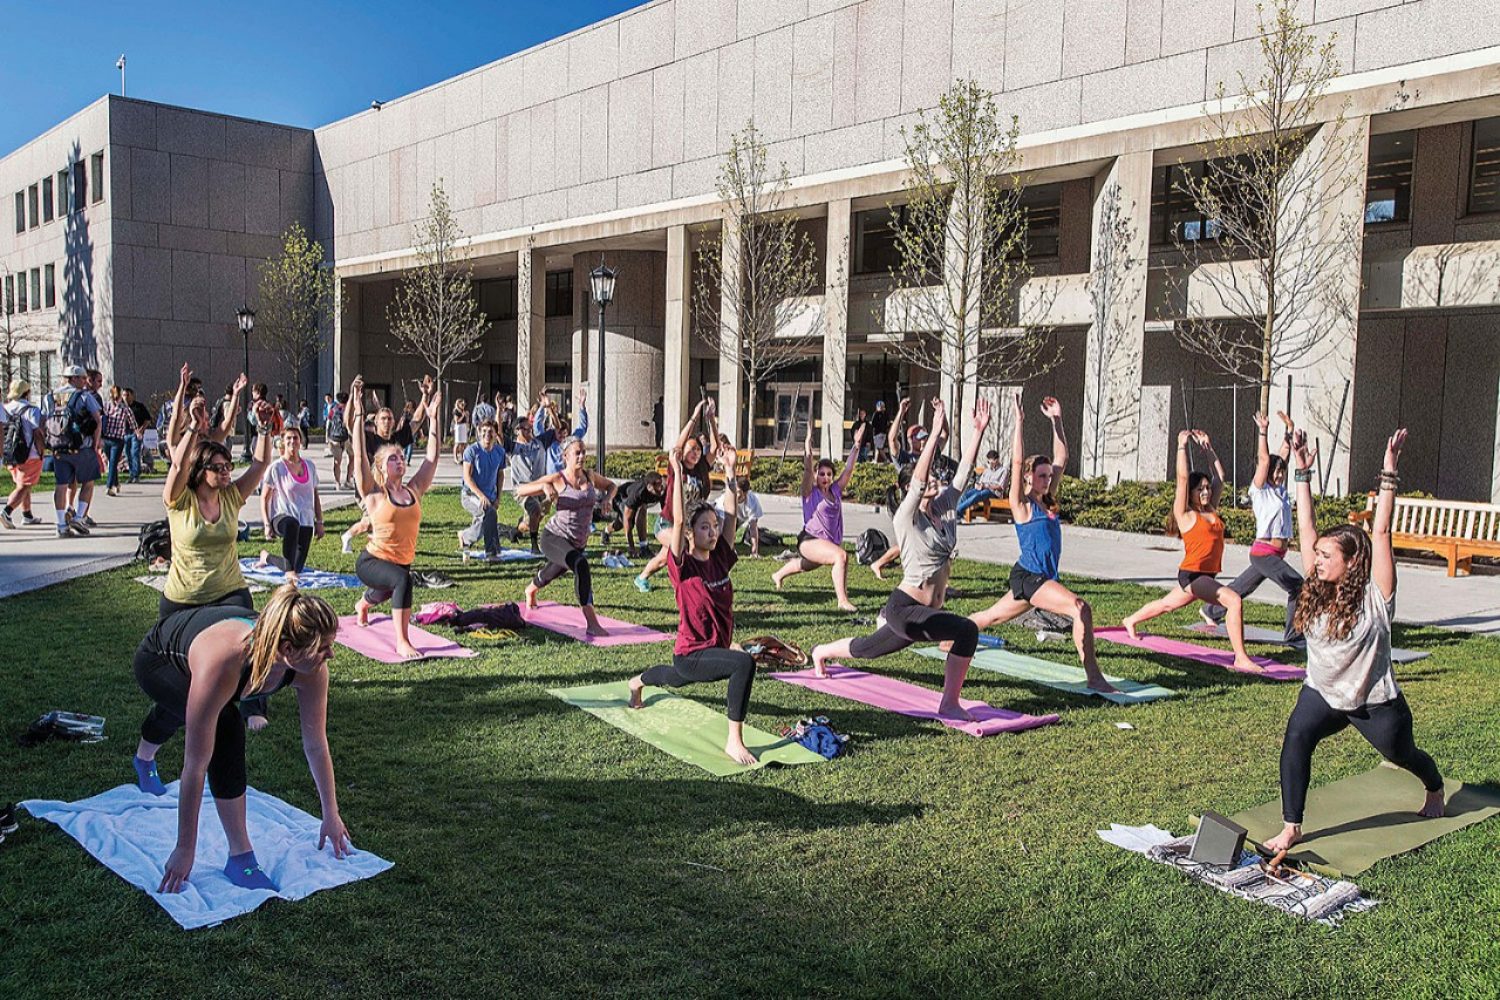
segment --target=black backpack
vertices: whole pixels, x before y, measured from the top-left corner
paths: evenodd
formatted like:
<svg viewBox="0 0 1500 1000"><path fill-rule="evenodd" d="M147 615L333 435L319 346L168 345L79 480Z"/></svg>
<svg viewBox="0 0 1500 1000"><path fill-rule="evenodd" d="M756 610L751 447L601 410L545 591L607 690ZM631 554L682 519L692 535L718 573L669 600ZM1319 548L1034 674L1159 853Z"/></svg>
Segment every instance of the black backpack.
<svg viewBox="0 0 1500 1000"><path fill-rule="evenodd" d="M22 418L23 411L12 417L7 425L4 441L3 464L10 466L21 466L30 458L31 445L26 436Z"/></svg>
<svg viewBox="0 0 1500 1000"><path fill-rule="evenodd" d="M147 560L148 564L158 558L171 559L171 539L167 520L163 519L144 524L140 529L138 547L134 558Z"/></svg>
<svg viewBox="0 0 1500 1000"><path fill-rule="evenodd" d="M868 528L857 539L855 551L857 560L861 565L870 565L889 550L890 544L888 539L884 533L874 528Z"/></svg>

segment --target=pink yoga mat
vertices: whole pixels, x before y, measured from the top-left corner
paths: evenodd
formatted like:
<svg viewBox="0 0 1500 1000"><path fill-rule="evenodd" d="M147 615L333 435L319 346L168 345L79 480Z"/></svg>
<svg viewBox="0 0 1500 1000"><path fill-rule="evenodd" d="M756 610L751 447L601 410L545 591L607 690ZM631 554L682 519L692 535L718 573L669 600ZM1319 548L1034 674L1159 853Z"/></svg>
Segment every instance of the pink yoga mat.
<svg viewBox="0 0 1500 1000"><path fill-rule="evenodd" d="M410 662L402 659L396 651L394 623L388 615L371 615L367 628L359 626L357 616L340 616L336 641L352 650L377 661L390 664ZM408 627L411 643L427 658L462 658L478 656L477 651L430 633L413 624Z"/></svg>
<svg viewBox="0 0 1500 1000"><path fill-rule="evenodd" d="M577 641L601 647L669 641L673 636L653 629L599 615L599 621L610 633L605 637L588 636L582 612L575 606L562 605L552 602L540 602L537 608L529 609L521 604L521 612L527 623L559 634Z"/></svg>
<svg viewBox="0 0 1500 1000"><path fill-rule="evenodd" d="M974 723L951 720L936 715L941 692L880 675L872 674L835 664L828 664L829 678L817 678L811 670L770 674L778 680L916 718L930 719L978 737L1039 727L1058 722L1059 715L1033 716L993 707L979 701L960 699L961 705L976 717Z"/></svg>
<svg viewBox="0 0 1500 1000"><path fill-rule="evenodd" d="M1123 627L1095 629L1095 638L1204 663L1246 675L1280 681L1302 680L1306 676L1303 668L1286 665L1265 657L1251 656L1252 660L1264 668L1261 672L1237 669L1234 665L1234 655L1232 651L1210 648L1158 635L1142 634L1139 639L1132 639Z"/></svg>

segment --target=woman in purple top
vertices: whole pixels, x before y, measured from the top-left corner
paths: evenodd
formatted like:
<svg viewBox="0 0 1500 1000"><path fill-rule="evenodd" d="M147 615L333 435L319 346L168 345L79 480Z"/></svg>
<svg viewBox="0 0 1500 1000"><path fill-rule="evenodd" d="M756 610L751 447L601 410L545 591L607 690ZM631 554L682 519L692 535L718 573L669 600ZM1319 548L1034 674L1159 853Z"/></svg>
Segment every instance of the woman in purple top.
<svg viewBox="0 0 1500 1000"><path fill-rule="evenodd" d="M866 429L863 425L856 429L852 446L841 475L836 476L834 463L826 457L813 463L813 427L810 419L804 444L804 473L801 490L804 522L798 545L799 558L790 560L772 575L778 591L787 577L823 566L830 566L839 609L851 612L857 610L847 596L848 553L843 544L842 499L858 459Z"/></svg>
<svg viewBox="0 0 1500 1000"><path fill-rule="evenodd" d="M599 621L593 603L590 567L585 552L596 507L609 509L616 487L610 480L585 468L585 446L577 437L569 439L563 450L563 470L522 485L516 492L518 497L541 496L555 503L555 512L540 534L540 549L547 561L538 571L525 590L526 607L536 609L538 592L561 575L570 572L574 575L577 601L584 616L589 636L604 636L608 634Z"/></svg>

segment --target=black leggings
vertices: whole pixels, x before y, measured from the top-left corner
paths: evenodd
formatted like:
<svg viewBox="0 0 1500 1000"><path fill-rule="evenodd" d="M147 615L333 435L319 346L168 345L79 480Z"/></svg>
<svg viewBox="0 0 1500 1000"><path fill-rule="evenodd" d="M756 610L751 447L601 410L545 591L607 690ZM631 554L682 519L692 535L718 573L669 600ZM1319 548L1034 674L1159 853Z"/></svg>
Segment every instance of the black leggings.
<svg viewBox="0 0 1500 1000"><path fill-rule="evenodd" d="M158 622L180 611L203 606L239 606L253 611L253 600L248 586L231 592L212 601L189 603L172 602L163 595L158 601Z"/></svg>
<svg viewBox="0 0 1500 1000"><path fill-rule="evenodd" d="M300 573L304 570L314 533L314 527L301 525L297 518L290 515L283 515L273 520L273 527L282 540L282 555L286 562L288 572Z"/></svg>
<svg viewBox="0 0 1500 1000"><path fill-rule="evenodd" d="M969 618L923 605L899 589L892 593L882 613L885 622L874 634L854 639L850 647L850 657L857 659L874 659L899 651L918 641L952 641L950 655L972 658L977 647L979 627Z"/></svg>
<svg viewBox="0 0 1500 1000"><path fill-rule="evenodd" d="M138 684L154 703L141 727L141 736L145 741L160 746L185 725L191 675L165 658L141 646L135 653L133 671ZM245 729L237 704L231 700L218 713L213 751L207 769L208 784L214 797L220 801L242 797L246 790Z"/></svg>
<svg viewBox="0 0 1500 1000"><path fill-rule="evenodd" d="M743 722L747 713L751 687L756 671L754 659L744 651L724 648L709 648L686 654L674 654L672 664L652 666L641 675L643 683L654 686L678 687L690 684L729 679L726 699L727 716L731 722Z"/></svg>
<svg viewBox="0 0 1500 1000"><path fill-rule="evenodd" d="M1430 793L1443 789L1443 780L1433 759L1414 743L1412 714L1403 693L1388 702L1368 705L1351 712L1343 712L1329 706L1322 696L1310 687L1303 686L1288 722L1280 758L1280 775L1284 822L1300 824L1303 819L1313 751L1322 740L1352 725L1389 761L1415 774Z"/></svg>
<svg viewBox="0 0 1500 1000"><path fill-rule="evenodd" d="M537 589L541 589L568 571L573 574L577 601L580 607L592 606L593 602L590 565L583 549L574 548L571 541L553 532L543 530L541 534L540 549L547 561L536 573L533 582Z"/></svg>
<svg viewBox="0 0 1500 1000"><path fill-rule="evenodd" d="M358 557L356 564L356 574L359 580L367 586L363 600L369 605L380 605L389 599L393 610L411 609L412 603L412 582L410 566L397 564L377 557L364 550Z"/></svg>

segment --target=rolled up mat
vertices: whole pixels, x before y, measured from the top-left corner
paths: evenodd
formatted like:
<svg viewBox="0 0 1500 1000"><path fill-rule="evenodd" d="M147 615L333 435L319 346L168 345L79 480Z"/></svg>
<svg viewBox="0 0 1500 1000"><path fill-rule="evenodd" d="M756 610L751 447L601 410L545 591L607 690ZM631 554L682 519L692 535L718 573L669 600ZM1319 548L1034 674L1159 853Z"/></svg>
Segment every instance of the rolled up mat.
<svg viewBox="0 0 1500 1000"><path fill-rule="evenodd" d="M390 617L385 615L371 615L368 627L360 627L357 616L340 616L336 642L360 654L383 663L394 664L406 662L396 651L394 625ZM422 655L421 659L438 658L464 658L478 656L477 651L428 632L411 623L409 627L409 637L412 644Z"/></svg>
<svg viewBox="0 0 1500 1000"><path fill-rule="evenodd" d="M856 670L838 664L828 664L828 678L817 678L812 670L774 673L769 675L781 681L912 717L932 720L977 737L1030 729L1058 722L1057 714L1034 716L994 707L980 701L960 699L960 704L974 716L974 721L969 722L941 717L937 713L941 692L888 677Z"/></svg>
<svg viewBox="0 0 1500 1000"><path fill-rule="evenodd" d="M1123 627L1096 629L1095 634L1096 639L1130 646L1223 668L1244 675L1279 681L1299 681L1305 678L1305 669L1284 664L1266 657L1252 656L1252 660L1263 668L1259 671L1242 670L1234 666L1234 654L1230 651L1205 647L1159 635L1143 634L1137 639L1132 639Z"/></svg>
<svg viewBox="0 0 1500 1000"><path fill-rule="evenodd" d="M599 621L610 634L600 637L588 635L582 612L577 607L561 605L554 602L540 602L537 608L528 610L523 603L519 609L528 624L545 629L586 644L603 647L623 645L653 643L671 640L674 636L650 628L598 615Z"/></svg>
<svg viewBox="0 0 1500 1000"><path fill-rule="evenodd" d="M621 681L562 689L548 689L550 694L683 761L697 766L717 776L728 776L772 764L787 765L825 763L825 758L785 738L777 737L745 724L742 734L746 745L760 762L755 765L740 765L723 752L729 728L725 713L657 688L646 687L643 708L630 709L628 682Z"/></svg>
<svg viewBox="0 0 1500 1000"><path fill-rule="evenodd" d="M979 650L971 661L972 666L1020 680L1039 684L1074 694L1100 697L1121 705L1139 704L1175 696L1177 692L1157 685L1138 682L1106 675L1106 679L1119 690L1112 693L1099 692L1088 687L1086 673L1082 668L1056 663L1005 649L988 648ZM914 650L920 655L941 661L946 660L947 654L934 645Z"/></svg>
<svg viewBox="0 0 1500 1000"><path fill-rule="evenodd" d="M1247 625L1244 629L1244 637L1247 642L1290 646L1283 632L1256 626ZM1399 663L1414 662L1429 657L1430 652L1392 647L1392 662ZM1227 628L1223 625L1211 626L1203 622L1188 626L1189 631L1218 638L1227 638Z"/></svg>
<svg viewBox="0 0 1500 1000"><path fill-rule="evenodd" d="M1428 819L1416 814L1425 796L1424 786L1413 774L1384 762L1370 771L1310 789L1305 807L1302 840L1289 851L1288 861L1340 877L1358 876L1380 860L1408 852L1447 834L1500 814L1500 786L1446 781L1446 816ZM1231 817L1259 844L1281 832L1283 824L1280 798Z"/></svg>

